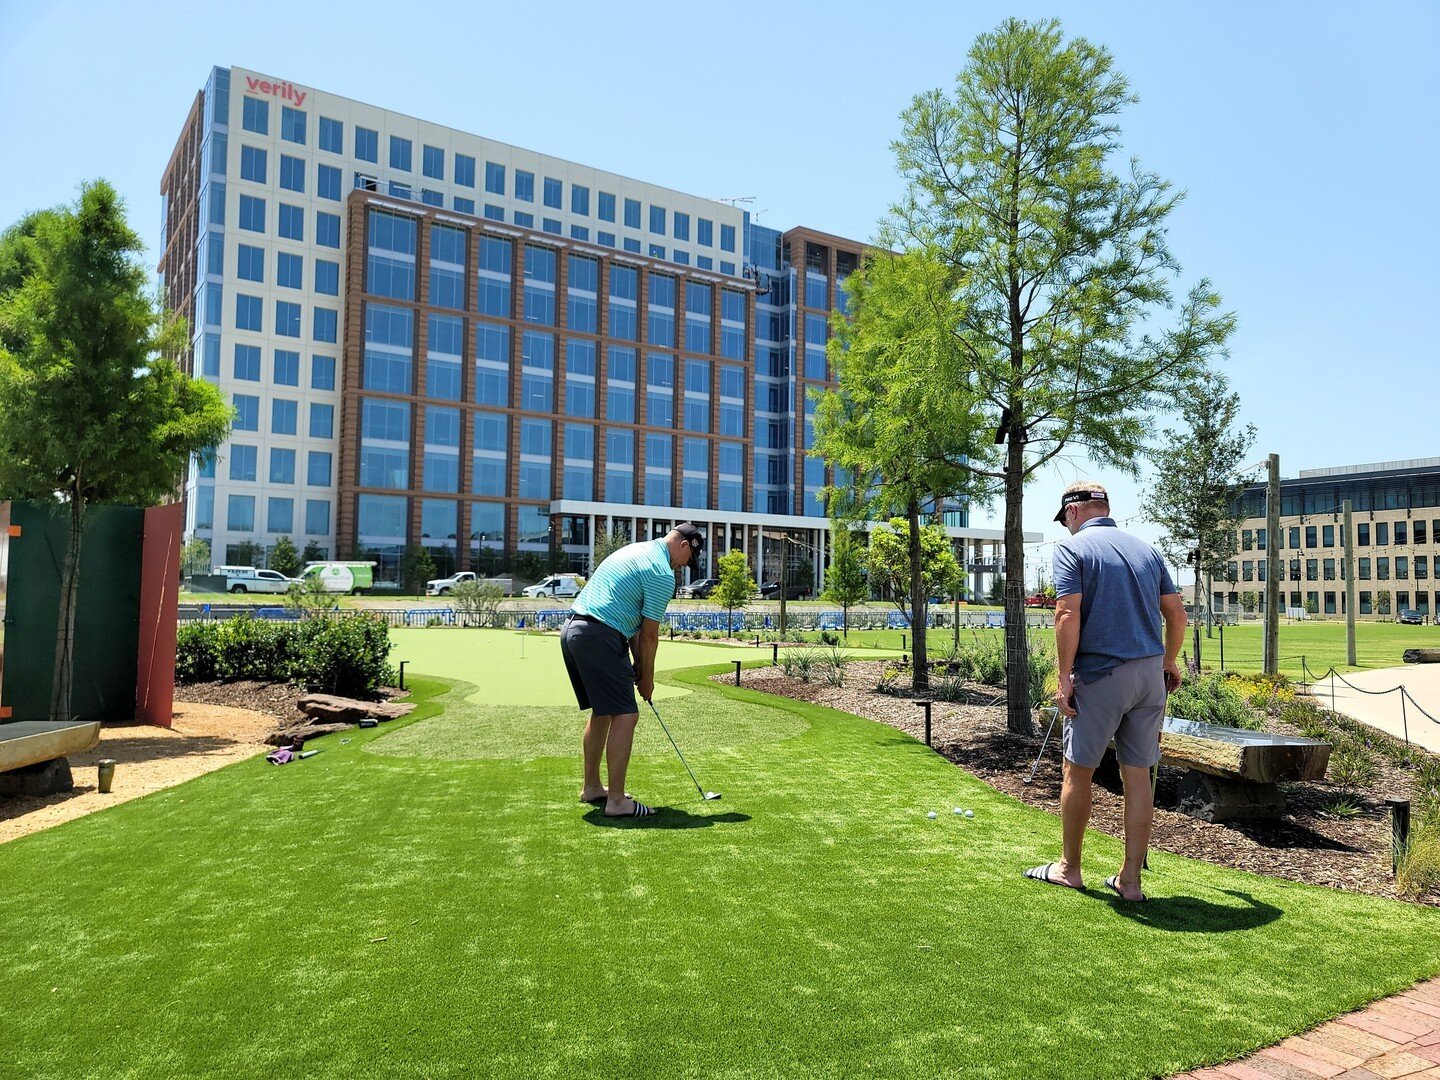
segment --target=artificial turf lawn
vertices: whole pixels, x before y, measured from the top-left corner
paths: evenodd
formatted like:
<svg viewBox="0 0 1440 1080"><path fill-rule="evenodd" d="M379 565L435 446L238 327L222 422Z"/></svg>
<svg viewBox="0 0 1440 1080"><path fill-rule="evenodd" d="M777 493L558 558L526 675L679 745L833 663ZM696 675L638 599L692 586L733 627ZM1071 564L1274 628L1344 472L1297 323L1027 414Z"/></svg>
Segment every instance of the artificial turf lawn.
<svg viewBox="0 0 1440 1080"><path fill-rule="evenodd" d="M576 803L579 712L565 756L447 759L461 734L435 717L446 686L415 678L421 708L407 721L320 742L325 754L278 770L255 760L0 847L0 1000L5 1022L0 1072L21 1075L784 1075L1151 1076L1238 1054L1440 970L1440 911L1266 879L1157 853L1146 906L1122 906L1099 888L1120 855L1115 840L1090 838L1087 894L1023 881L1020 869L1056 856L1058 822L977 782L899 732L851 716L708 684L686 672L674 681L694 696L660 707L705 784L724 792L723 802L701 804L666 743L645 742L631 767L631 790L672 807L650 822L613 822ZM503 741L507 709L473 708L476 744ZM480 649L469 670L481 688L514 660ZM563 679L553 637L549 654L526 651L534 681Z"/></svg>

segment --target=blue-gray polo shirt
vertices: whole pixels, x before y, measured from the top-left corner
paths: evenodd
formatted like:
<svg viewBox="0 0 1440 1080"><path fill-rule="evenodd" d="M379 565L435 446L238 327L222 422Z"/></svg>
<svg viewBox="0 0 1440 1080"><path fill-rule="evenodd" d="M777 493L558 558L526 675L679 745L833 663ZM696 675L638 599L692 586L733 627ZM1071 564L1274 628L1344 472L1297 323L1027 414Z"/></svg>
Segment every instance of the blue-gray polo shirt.
<svg viewBox="0 0 1440 1080"><path fill-rule="evenodd" d="M1118 528L1110 516L1087 519L1076 533L1057 544L1053 558L1053 581L1057 597L1082 594L1079 645L1074 664L1074 675L1089 684L1128 660L1165 654L1159 597L1178 592L1160 554L1152 545Z"/></svg>

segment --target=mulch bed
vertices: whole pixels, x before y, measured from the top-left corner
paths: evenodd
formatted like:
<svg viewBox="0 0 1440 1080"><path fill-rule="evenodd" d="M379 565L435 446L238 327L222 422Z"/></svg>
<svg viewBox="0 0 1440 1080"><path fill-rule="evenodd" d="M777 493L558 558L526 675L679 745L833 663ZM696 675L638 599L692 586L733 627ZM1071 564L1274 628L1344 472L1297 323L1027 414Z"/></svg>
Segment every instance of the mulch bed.
<svg viewBox="0 0 1440 1080"><path fill-rule="evenodd" d="M295 704L309 692L289 682L269 682L242 680L231 682L211 682L176 684L175 693L176 700L227 706L252 710L273 716L287 724L293 723L302 716ZM406 692L384 686L376 695L379 700L402 696Z"/></svg>
<svg viewBox="0 0 1440 1080"><path fill-rule="evenodd" d="M1395 898L1391 869L1391 828L1385 798L1411 798L1411 775L1380 757L1380 776L1365 794L1359 816L1337 817L1322 808L1338 791L1326 782L1283 785L1289 803L1282 819L1213 824L1162 807L1172 802L1183 770L1166 766L1160 769L1152 846L1176 854L1279 878ZM935 701L932 707L932 746L938 753L1004 793L1059 816L1061 757L1056 729L1032 785L1022 783L1039 752L1044 730L1041 726L1034 736L1017 736L1006 729L1004 692L977 684L967 684L961 701ZM850 661L842 688L785 676L778 666L746 670L743 681L751 688L823 705L881 722L923 740L924 712L915 706L908 670L902 671L886 693L875 689L890 661ZM1123 803L1117 778L1112 787L1096 783L1091 827L1115 837L1123 835ZM1301 734L1273 720L1269 729L1277 733ZM1440 905L1440 894L1430 893L1422 902ZM1059 852L1059 825L1057 820L1054 856ZM733 674L714 676L728 682ZM1053 853L1038 852L1037 861Z"/></svg>

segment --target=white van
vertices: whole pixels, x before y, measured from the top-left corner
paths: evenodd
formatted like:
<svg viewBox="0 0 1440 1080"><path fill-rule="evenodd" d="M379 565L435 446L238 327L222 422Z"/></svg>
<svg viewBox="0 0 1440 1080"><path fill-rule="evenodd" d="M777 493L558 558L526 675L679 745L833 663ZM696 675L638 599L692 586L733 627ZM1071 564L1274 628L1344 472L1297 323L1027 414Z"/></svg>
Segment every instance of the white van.
<svg viewBox="0 0 1440 1080"><path fill-rule="evenodd" d="M234 594L255 593L285 594L293 580L276 571L246 566L222 566L215 569L215 573L226 579L226 591Z"/></svg>
<svg viewBox="0 0 1440 1080"><path fill-rule="evenodd" d="M577 596L584 584L584 579L573 573L552 574L543 580L522 590L524 596L534 598L538 597L567 598Z"/></svg>

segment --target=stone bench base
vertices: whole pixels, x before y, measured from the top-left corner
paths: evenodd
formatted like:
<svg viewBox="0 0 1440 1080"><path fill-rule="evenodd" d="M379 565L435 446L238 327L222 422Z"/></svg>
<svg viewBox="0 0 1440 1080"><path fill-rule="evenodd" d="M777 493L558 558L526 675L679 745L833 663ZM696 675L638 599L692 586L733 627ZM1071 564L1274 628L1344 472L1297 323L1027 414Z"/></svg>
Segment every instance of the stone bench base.
<svg viewBox="0 0 1440 1080"><path fill-rule="evenodd" d="M1286 804L1285 797L1277 784L1224 778L1190 769L1181 777L1177 792L1176 809L1204 821L1220 822L1281 817Z"/></svg>
<svg viewBox="0 0 1440 1080"><path fill-rule="evenodd" d="M59 793L72 791L74 787L72 774L67 758L60 757L47 761L30 765L0 773L0 796L24 796L41 797Z"/></svg>

